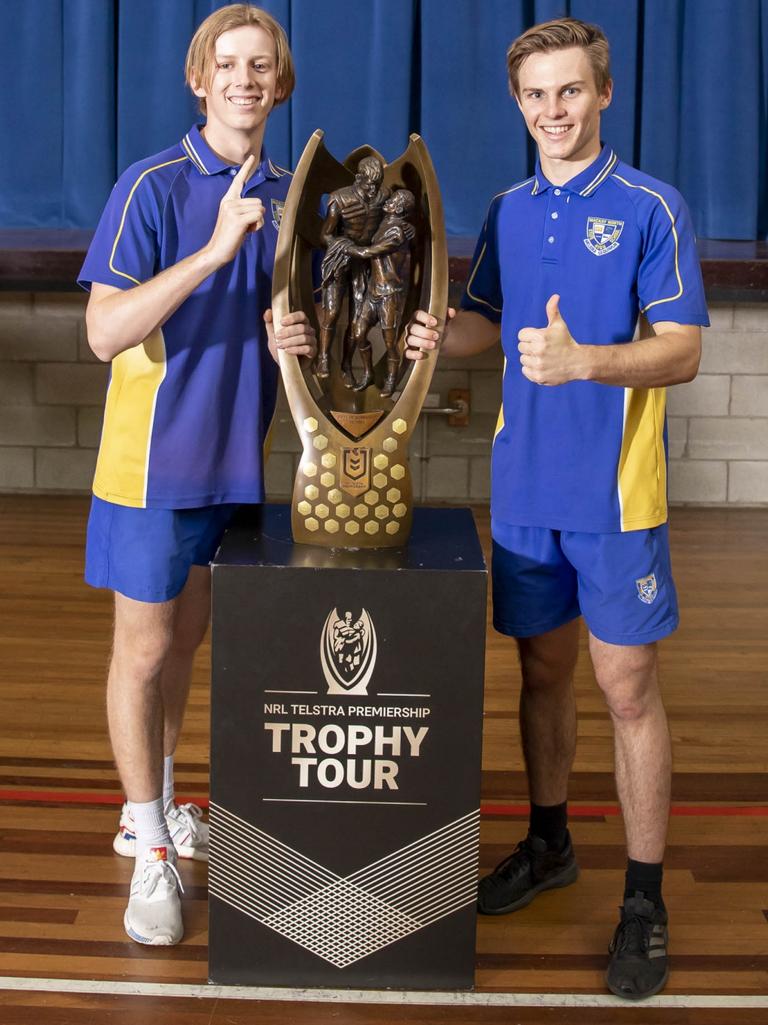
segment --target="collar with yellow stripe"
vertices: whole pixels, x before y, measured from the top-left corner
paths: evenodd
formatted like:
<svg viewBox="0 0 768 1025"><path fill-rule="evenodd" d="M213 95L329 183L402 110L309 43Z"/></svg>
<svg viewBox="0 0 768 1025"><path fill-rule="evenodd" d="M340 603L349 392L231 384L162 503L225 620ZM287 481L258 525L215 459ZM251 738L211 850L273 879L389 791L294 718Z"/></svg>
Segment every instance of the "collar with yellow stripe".
<svg viewBox="0 0 768 1025"><path fill-rule="evenodd" d="M585 197L591 196L609 176L618 163L618 157L610 146L604 145L597 159L578 175L558 188ZM536 170L530 195L536 195L554 187L548 180L542 172L539 160L537 159Z"/></svg>
<svg viewBox="0 0 768 1025"><path fill-rule="evenodd" d="M231 170L232 165L224 161L209 148L200 130L201 126L195 125L183 137L180 144L183 151L200 173L207 176ZM263 177L275 180L291 173L273 162L262 146L262 158L260 168Z"/></svg>

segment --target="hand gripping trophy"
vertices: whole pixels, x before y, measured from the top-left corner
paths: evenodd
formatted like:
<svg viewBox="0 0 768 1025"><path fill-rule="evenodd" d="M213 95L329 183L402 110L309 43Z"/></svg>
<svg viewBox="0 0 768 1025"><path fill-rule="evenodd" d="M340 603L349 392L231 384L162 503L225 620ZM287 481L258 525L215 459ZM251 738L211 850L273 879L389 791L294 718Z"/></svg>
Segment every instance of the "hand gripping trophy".
<svg viewBox="0 0 768 1025"><path fill-rule="evenodd" d="M278 241L273 286L273 310L277 320L299 308L318 321L319 352L311 367L302 369L296 356L279 354L288 401L304 447L292 498L292 528L295 541L332 547L369 548L400 546L408 539L412 518L412 488L406 450L434 370L435 352L407 367L403 354L405 328L415 308L426 308L442 323L447 302L447 259L441 202L434 171L423 141L414 134L403 156L389 166L371 147L359 147L341 165L325 149L322 131L315 132L306 146L286 199ZM322 255L319 309L315 310L312 281L312 256L319 249Z"/></svg>

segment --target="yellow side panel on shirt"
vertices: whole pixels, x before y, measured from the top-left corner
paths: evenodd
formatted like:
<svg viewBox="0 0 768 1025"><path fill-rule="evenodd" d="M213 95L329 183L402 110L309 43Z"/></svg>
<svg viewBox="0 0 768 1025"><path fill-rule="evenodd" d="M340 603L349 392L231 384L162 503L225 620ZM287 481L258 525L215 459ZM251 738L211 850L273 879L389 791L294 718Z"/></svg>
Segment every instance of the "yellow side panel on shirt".
<svg viewBox="0 0 768 1025"><path fill-rule="evenodd" d="M494 442L499 433L502 431L505 425L503 399L501 403L493 437ZM502 393L503 391L503 383L507 368L507 361L505 356L502 375Z"/></svg>
<svg viewBox="0 0 768 1025"><path fill-rule="evenodd" d="M624 388L624 424L618 474L618 484L622 531L644 529L659 525L667 520L666 485L666 466L663 435L666 395L665 388L638 389Z"/></svg>
<svg viewBox="0 0 768 1025"><path fill-rule="evenodd" d="M151 439L158 390L166 375L166 351L162 331L158 329L140 345L124 351L113 359L111 380L107 395L103 428L93 487L94 494L101 499L122 505L142 508L146 506L147 484Z"/></svg>

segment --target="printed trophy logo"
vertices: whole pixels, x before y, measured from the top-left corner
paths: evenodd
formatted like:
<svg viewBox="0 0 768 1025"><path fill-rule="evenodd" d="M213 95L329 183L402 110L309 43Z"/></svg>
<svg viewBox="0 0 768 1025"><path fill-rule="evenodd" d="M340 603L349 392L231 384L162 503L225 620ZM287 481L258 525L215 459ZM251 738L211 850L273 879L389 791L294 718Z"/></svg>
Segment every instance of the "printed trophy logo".
<svg viewBox="0 0 768 1025"><path fill-rule="evenodd" d="M611 252L620 246L618 240L623 230L624 225L623 221L590 216L587 220L587 237L583 240L585 245L594 255L601 256Z"/></svg>
<svg viewBox="0 0 768 1025"><path fill-rule="evenodd" d="M291 500L291 530L296 543L355 549L403 546L410 535L414 495L407 450L435 368L436 350L413 362L405 357L406 328L417 308L428 310L442 326L447 306L448 262L441 201L435 173L423 141L414 134L406 151L391 164L369 146L361 146L340 163L325 149L322 131L313 133L295 170L280 221L273 280L273 316L278 323L290 312L302 310L315 327L319 352L311 363L280 352L279 359L287 400L303 446Z"/></svg>
<svg viewBox="0 0 768 1025"><path fill-rule="evenodd" d="M341 489L351 495L357 495L368 491L370 474L369 469L369 449L354 447L342 449L342 470L340 484Z"/></svg>
<svg viewBox="0 0 768 1025"><path fill-rule="evenodd" d="M321 635L320 648L321 663L329 694L344 694L365 695L373 672L377 655L377 638L373 621L364 607L356 620L348 609L342 618L335 607L328 615Z"/></svg>

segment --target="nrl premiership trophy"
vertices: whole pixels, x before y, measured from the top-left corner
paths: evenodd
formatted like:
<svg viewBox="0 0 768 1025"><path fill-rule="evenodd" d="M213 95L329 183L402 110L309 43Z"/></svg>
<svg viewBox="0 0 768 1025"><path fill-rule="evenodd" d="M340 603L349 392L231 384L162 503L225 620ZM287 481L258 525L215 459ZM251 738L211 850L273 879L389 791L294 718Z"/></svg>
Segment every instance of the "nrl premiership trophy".
<svg viewBox="0 0 768 1025"><path fill-rule="evenodd" d="M319 340L316 360L303 371L297 357L280 352L280 364L289 406L303 445L291 503L292 532L295 542L345 548L374 548L402 546L410 534L412 515L412 483L406 450L433 374L436 349L415 362L404 359L404 331L415 309L428 309L442 327L447 304L448 268L442 205L434 169L422 139L414 133L405 152L391 164L369 146L358 147L341 165L324 147L322 130L313 133L299 162L283 209L273 279L273 312L278 322L290 311L303 310L315 324ZM321 257L321 286L313 290L313 253Z"/></svg>

